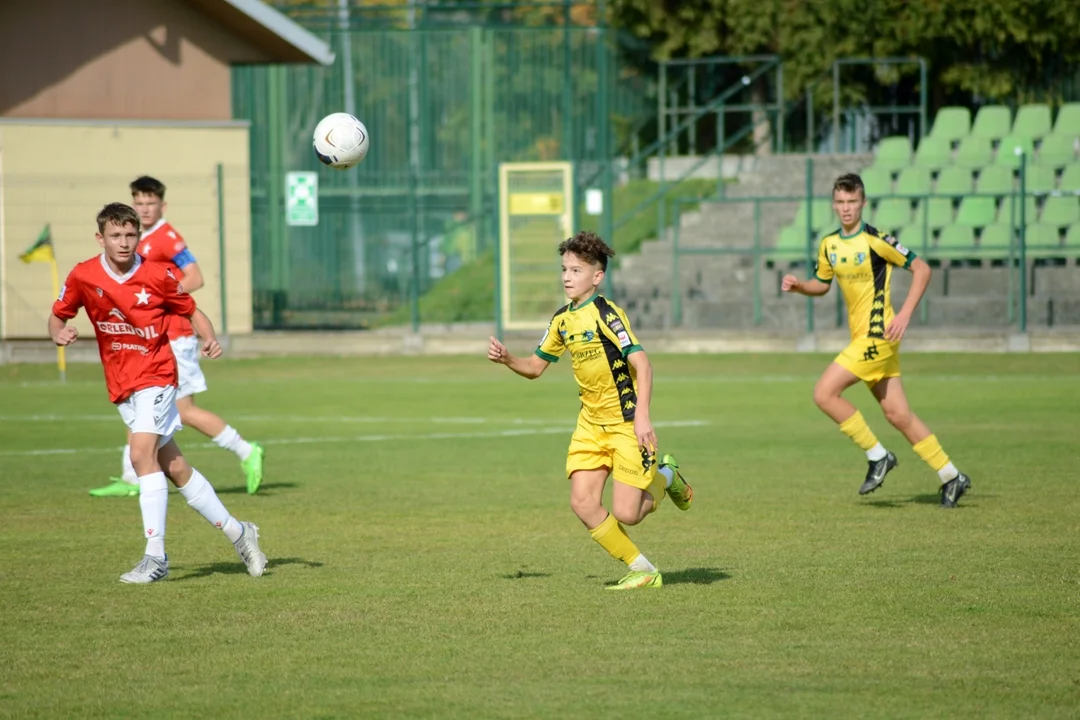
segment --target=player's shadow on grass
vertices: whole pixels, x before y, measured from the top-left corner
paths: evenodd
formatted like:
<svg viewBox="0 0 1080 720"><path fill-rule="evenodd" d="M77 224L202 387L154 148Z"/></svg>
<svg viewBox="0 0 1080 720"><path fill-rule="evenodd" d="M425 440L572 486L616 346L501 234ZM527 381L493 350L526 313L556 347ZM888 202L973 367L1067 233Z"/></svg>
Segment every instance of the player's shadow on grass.
<svg viewBox="0 0 1080 720"><path fill-rule="evenodd" d="M533 572L521 570L518 570L514 572L500 575L501 579L514 580L518 579L541 578L550 577L551 573L539 572Z"/></svg>
<svg viewBox="0 0 1080 720"><path fill-rule="evenodd" d="M176 579L182 581L207 577L217 574L247 574L246 566L238 559L234 562L217 562L205 565L194 569L180 577ZM291 558L277 558L269 559L264 573L269 573L276 568L287 565L301 565L311 569L324 567L322 562L305 560L301 558L289 557Z"/></svg>
<svg viewBox="0 0 1080 720"><path fill-rule="evenodd" d="M941 499L940 494L935 493L931 494L920 494L904 499L897 499L893 500L883 499L873 500L866 502L871 506L881 508L897 508L912 504L933 505L940 505Z"/></svg>
<svg viewBox="0 0 1080 720"><path fill-rule="evenodd" d="M672 571L662 571L663 585L687 584L708 585L731 578L730 574L718 568L703 568L699 567Z"/></svg>
<svg viewBox="0 0 1080 720"><path fill-rule="evenodd" d="M257 494L262 494L266 491L282 489L289 489L298 487L297 483L285 482L280 482L276 483L262 483ZM216 489L217 494L247 494L246 486L237 486Z"/></svg>

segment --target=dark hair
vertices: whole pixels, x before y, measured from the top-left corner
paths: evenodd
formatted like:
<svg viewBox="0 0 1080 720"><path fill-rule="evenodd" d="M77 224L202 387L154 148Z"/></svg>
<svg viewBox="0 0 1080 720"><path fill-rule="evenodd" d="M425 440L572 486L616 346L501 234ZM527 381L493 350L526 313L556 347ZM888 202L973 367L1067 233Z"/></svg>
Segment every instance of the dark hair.
<svg viewBox="0 0 1080 720"><path fill-rule="evenodd" d="M130 224L138 231L140 227L139 217L133 208L123 203L110 203L103 208L97 215L98 232L103 234L107 223L111 223L121 227Z"/></svg>
<svg viewBox="0 0 1080 720"><path fill-rule="evenodd" d="M849 173L841 176L834 181L833 194L838 190L846 192L861 192L864 201L866 197L864 184L859 175L853 173Z"/></svg>
<svg viewBox="0 0 1080 720"><path fill-rule="evenodd" d="M606 271L608 258L615 256L615 251L610 247L595 233L588 231L581 231L561 243L558 248L560 256L570 252L594 265L600 264L602 270Z"/></svg>
<svg viewBox="0 0 1080 720"><path fill-rule="evenodd" d="M137 194L146 194L156 196L164 201L166 189L165 185L155 178L148 176L142 176L130 183L130 189L133 196Z"/></svg>

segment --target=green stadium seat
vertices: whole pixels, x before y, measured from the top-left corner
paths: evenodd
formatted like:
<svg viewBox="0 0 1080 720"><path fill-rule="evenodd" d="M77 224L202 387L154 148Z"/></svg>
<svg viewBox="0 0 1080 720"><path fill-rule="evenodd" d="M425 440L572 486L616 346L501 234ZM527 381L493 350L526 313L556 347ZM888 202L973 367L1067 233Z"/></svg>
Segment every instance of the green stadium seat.
<svg viewBox="0 0 1080 720"><path fill-rule="evenodd" d="M919 254L925 253L928 246L928 237L921 222L914 222L899 229L895 232L896 236L905 246Z"/></svg>
<svg viewBox="0 0 1080 720"><path fill-rule="evenodd" d="M979 238L979 254L984 257L995 258L1003 258L1009 255L1014 233L1012 226L1000 223L984 227Z"/></svg>
<svg viewBox="0 0 1080 720"><path fill-rule="evenodd" d="M973 227L985 227L994 223L996 215L996 204L994 199L989 197L982 197L968 196L961 201L955 224Z"/></svg>
<svg viewBox="0 0 1080 720"><path fill-rule="evenodd" d="M942 170L938 177L935 189L935 195L941 195L960 196L972 193L974 185L972 173L970 169L958 167L949 167Z"/></svg>
<svg viewBox="0 0 1080 720"><path fill-rule="evenodd" d="M860 175L864 185L866 196L871 199L892 194L892 181L891 172L883 168L874 167L864 169Z"/></svg>
<svg viewBox="0 0 1080 720"><path fill-rule="evenodd" d="M985 168L980 172L977 184L977 193L982 194L991 194L999 197L1011 194L1014 189L1014 183L1013 172L1011 168L996 165Z"/></svg>
<svg viewBox="0 0 1080 720"><path fill-rule="evenodd" d="M941 138L931 137L925 137L920 142L914 157L914 166L933 170L937 170L952 164L952 149L949 141Z"/></svg>
<svg viewBox="0 0 1080 720"><path fill-rule="evenodd" d="M1007 197L1002 202L1001 209L1001 213L1002 222L1017 227L1021 226L1020 209L1020 205L1017 198ZM1024 214L1023 223L1028 224L1032 224L1036 222L1040 211L1035 197L1028 195L1025 200L1024 205Z"/></svg>
<svg viewBox="0 0 1080 720"><path fill-rule="evenodd" d="M917 204L914 215L914 223L922 225L926 214L927 224L931 230L940 228L953 222L953 207L952 200L948 198L932 198Z"/></svg>
<svg viewBox="0 0 1080 720"><path fill-rule="evenodd" d="M929 137L942 140L948 143L959 140L970 133L971 117L968 107L959 106L942 107L935 117Z"/></svg>
<svg viewBox="0 0 1080 720"><path fill-rule="evenodd" d="M1055 168L1059 168L1075 162L1076 156L1076 139L1059 134L1055 133L1044 138L1040 146L1035 160L1037 164Z"/></svg>
<svg viewBox="0 0 1080 720"><path fill-rule="evenodd" d="M822 229L830 226L836 223L835 215L832 209L832 204L830 199L820 198L813 199L812 228L815 232ZM808 207L806 201L801 201L794 220L792 224L798 227L805 228L807 223L807 217Z"/></svg>
<svg viewBox="0 0 1080 720"><path fill-rule="evenodd" d="M874 214L872 225L877 229L892 233L905 226L911 222L911 206L909 200L900 198L887 198L880 202Z"/></svg>
<svg viewBox="0 0 1080 720"><path fill-rule="evenodd" d="M970 135L988 141L997 140L1009 134L1012 124L1011 112L1008 107L997 105L985 105L978 110Z"/></svg>
<svg viewBox="0 0 1080 720"><path fill-rule="evenodd" d="M970 226L958 224L952 224L944 227L941 231L936 247L931 254L935 257L943 259L964 259L973 257L976 253L974 229Z"/></svg>
<svg viewBox="0 0 1080 720"><path fill-rule="evenodd" d="M915 195L923 196L931 194L931 177L930 172L927 168L917 167L905 168L900 174L897 183L896 193L900 195Z"/></svg>
<svg viewBox="0 0 1080 720"><path fill-rule="evenodd" d="M783 228L778 236L775 248L765 253L766 260L771 261L785 260L790 261L804 260L807 255L807 249L810 243L810 237L807 235L805 225L799 226L793 224Z"/></svg>
<svg viewBox="0 0 1080 720"><path fill-rule="evenodd" d="M1076 255L1080 254L1080 223L1070 225L1065 237L1065 245L1068 250L1070 255Z"/></svg>
<svg viewBox="0 0 1080 720"><path fill-rule="evenodd" d="M1064 104L1059 108L1054 128L1054 134L1072 139L1080 137L1080 103L1074 102Z"/></svg>
<svg viewBox="0 0 1080 720"><path fill-rule="evenodd" d="M1021 158L1018 152L1026 154L1028 163L1032 162L1034 149L1032 139L1016 135L1009 135L1002 139L995 157L995 164L1012 168L1020 167Z"/></svg>
<svg viewBox="0 0 1080 720"><path fill-rule="evenodd" d="M956 166L968 169L980 169L992 164L992 157L993 153L990 139L972 135L965 137L961 142L955 160Z"/></svg>
<svg viewBox="0 0 1080 720"><path fill-rule="evenodd" d="M1050 107L1045 104L1026 104L1019 108L1012 127L1012 134L1017 136L1024 137L1034 141L1050 134L1052 125Z"/></svg>
<svg viewBox="0 0 1080 720"><path fill-rule="evenodd" d="M1044 225L1056 227L1065 227L1080 221L1080 198L1070 195L1068 196L1051 196L1046 199L1039 222Z"/></svg>
<svg viewBox="0 0 1080 720"><path fill-rule="evenodd" d="M911 164L912 152L910 142L906 136L885 137L879 142L874 159L873 166L891 171L899 170Z"/></svg>
<svg viewBox="0 0 1080 720"><path fill-rule="evenodd" d="M1055 190L1057 180L1054 168L1043 165L1027 165L1025 172L1025 189L1027 193L1044 194L1049 193Z"/></svg>
<svg viewBox="0 0 1080 720"><path fill-rule="evenodd" d="M1059 188L1061 192L1080 193L1080 163L1074 163L1065 167L1065 171L1062 175Z"/></svg>
<svg viewBox="0 0 1080 720"><path fill-rule="evenodd" d="M1033 258L1060 257L1062 253L1062 244L1059 229L1051 225L1037 223L1027 225L1024 240L1026 257Z"/></svg>

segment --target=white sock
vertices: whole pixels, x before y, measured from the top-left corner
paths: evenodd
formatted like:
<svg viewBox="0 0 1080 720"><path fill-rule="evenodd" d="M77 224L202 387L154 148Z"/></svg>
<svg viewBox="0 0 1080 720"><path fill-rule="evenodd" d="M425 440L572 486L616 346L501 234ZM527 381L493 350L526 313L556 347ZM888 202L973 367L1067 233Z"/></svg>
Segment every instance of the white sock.
<svg viewBox="0 0 1080 720"><path fill-rule="evenodd" d="M949 482L959 476L959 470L955 467L951 461L949 463L938 471L939 478L943 484Z"/></svg>
<svg viewBox="0 0 1080 720"><path fill-rule="evenodd" d="M213 442L222 448L236 453L241 461L246 461L251 454L252 448L250 444L243 439L235 429L228 425L218 436L213 438Z"/></svg>
<svg viewBox="0 0 1080 720"><path fill-rule="evenodd" d="M657 569L644 555L639 553L635 559L629 564L629 569L633 571L644 572L656 572Z"/></svg>
<svg viewBox="0 0 1080 720"><path fill-rule="evenodd" d="M140 488L139 501L147 543L145 554L160 558L165 558L164 540L166 527L168 492L168 486L165 474L161 471L137 478Z"/></svg>
<svg viewBox="0 0 1080 720"><path fill-rule="evenodd" d="M887 453L886 449L879 443L865 452L869 461L877 461L886 457Z"/></svg>
<svg viewBox="0 0 1080 720"><path fill-rule="evenodd" d="M180 493L184 496L190 506L198 512L213 525L223 531L231 542L236 542L242 534L242 526L229 513L218 497L212 486L201 473L193 468L192 475L188 483L179 489Z"/></svg>
<svg viewBox="0 0 1080 720"><path fill-rule="evenodd" d="M139 482L137 474L133 466L130 455L130 443L124 446L122 464L123 468L122 475L122 480L132 484L136 484Z"/></svg>
<svg viewBox="0 0 1080 720"><path fill-rule="evenodd" d="M674 469L669 466L663 466L658 468L658 472L665 477L665 488L670 488L673 480L674 474Z"/></svg>

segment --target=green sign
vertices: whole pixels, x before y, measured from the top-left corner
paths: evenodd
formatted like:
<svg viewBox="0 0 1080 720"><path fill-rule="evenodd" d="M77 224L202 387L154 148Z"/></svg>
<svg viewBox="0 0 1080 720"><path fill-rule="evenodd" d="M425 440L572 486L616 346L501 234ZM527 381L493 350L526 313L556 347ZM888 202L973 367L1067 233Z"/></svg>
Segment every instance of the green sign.
<svg viewBox="0 0 1080 720"><path fill-rule="evenodd" d="M318 181L316 172L304 171L298 172L287 172L286 177L286 224L290 226L318 226Z"/></svg>

